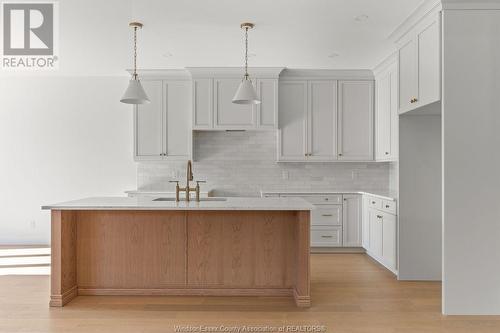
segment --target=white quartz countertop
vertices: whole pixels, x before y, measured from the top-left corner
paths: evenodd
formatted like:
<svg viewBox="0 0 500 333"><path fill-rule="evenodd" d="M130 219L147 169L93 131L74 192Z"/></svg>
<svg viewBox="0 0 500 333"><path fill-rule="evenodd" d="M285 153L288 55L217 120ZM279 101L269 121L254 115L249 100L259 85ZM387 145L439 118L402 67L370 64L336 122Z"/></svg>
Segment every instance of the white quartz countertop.
<svg viewBox="0 0 500 333"><path fill-rule="evenodd" d="M261 196L268 195L295 195L299 196L326 195L336 194L340 195L345 194L355 194L368 195L388 200L396 201L396 195L388 191L362 191L356 190L352 191L344 190L317 190L319 191L311 190L261 190Z"/></svg>
<svg viewBox="0 0 500 333"><path fill-rule="evenodd" d="M154 197L92 197L83 199L42 206L42 209L63 210L267 210L272 211L278 210L289 211L310 210L315 209L313 205L298 197L288 198L270 198L248 197L229 197L224 201L202 201L198 202L194 201L182 201L178 202L172 201L153 201Z"/></svg>

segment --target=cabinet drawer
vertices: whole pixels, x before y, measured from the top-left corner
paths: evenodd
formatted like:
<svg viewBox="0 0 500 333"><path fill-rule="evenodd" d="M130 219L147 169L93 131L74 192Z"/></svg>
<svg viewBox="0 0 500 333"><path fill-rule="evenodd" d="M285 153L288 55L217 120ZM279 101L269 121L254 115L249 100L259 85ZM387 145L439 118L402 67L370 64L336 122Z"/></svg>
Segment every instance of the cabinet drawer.
<svg viewBox="0 0 500 333"><path fill-rule="evenodd" d="M342 205L318 205L315 209L311 211L311 225L330 226L342 226Z"/></svg>
<svg viewBox="0 0 500 333"><path fill-rule="evenodd" d="M342 246L342 226L336 227L313 227L311 230L311 246L316 247L338 247Z"/></svg>
<svg viewBox="0 0 500 333"><path fill-rule="evenodd" d="M382 203L382 210L386 211L387 212L392 214L396 214L396 202L394 201L387 200L383 200Z"/></svg>
<svg viewBox="0 0 500 333"><path fill-rule="evenodd" d="M303 196L302 198L309 202L313 204L341 204L342 202L342 195L320 195L316 196Z"/></svg>
<svg viewBox="0 0 500 333"><path fill-rule="evenodd" d="M368 207L378 209L382 209L382 201L384 200L374 197L368 197Z"/></svg>

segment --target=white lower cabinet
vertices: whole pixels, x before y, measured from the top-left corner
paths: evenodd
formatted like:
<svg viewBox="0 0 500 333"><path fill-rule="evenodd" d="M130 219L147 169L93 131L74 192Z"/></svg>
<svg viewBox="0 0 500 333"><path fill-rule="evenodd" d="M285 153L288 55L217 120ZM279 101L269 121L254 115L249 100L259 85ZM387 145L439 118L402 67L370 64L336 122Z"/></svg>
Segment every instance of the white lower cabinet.
<svg viewBox="0 0 500 333"><path fill-rule="evenodd" d="M342 226L338 226L334 227L311 227L311 246L316 247L342 247Z"/></svg>
<svg viewBox="0 0 500 333"><path fill-rule="evenodd" d="M395 202L368 197L364 200L365 204L365 219L363 222L363 227L368 229L363 232L363 246L369 255L394 273L397 273L397 219L395 214Z"/></svg>
<svg viewBox="0 0 500 333"><path fill-rule="evenodd" d="M343 246L348 247L358 247L362 246L362 196L358 194L347 194L343 196Z"/></svg>
<svg viewBox="0 0 500 333"><path fill-rule="evenodd" d="M293 194L269 194L263 193L263 197L297 197L301 197L315 206L315 209L311 211L311 247L361 247L362 231L362 194L325 194L321 195Z"/></svg>

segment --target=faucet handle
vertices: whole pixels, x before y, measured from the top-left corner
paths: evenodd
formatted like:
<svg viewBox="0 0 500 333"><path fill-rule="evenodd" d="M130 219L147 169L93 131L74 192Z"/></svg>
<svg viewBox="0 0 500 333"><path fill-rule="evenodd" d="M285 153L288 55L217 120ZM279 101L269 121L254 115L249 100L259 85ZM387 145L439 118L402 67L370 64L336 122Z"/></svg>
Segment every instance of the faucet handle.
<svg viewBox="0 0 500 333"><path fill-rule="evenodd" d="M170 180L169 183L176 183L178 185L179 184L179 180Z"/></svg>
<svg viewBox="0 0 500 333"><path fill-rule="evenodd" d="M205 183L208 181L204 180L197 180L196 182L198 186L200 183Z"/></svg>

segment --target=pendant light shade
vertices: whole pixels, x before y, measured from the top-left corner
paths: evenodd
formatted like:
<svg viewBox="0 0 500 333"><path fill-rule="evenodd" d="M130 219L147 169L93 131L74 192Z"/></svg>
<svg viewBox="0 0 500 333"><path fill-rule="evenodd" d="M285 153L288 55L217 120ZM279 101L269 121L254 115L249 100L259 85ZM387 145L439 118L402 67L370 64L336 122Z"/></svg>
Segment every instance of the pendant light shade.
<svg viewBox="0 0 500 333"><path fill-rule="evenodd" d="M128 104L146 104L150 102L150 101L140 82L140 80L136 79L131 79L127 88L123 96L120 101L120 102Z"/></svg>
<svg viewBox="0 0 500 333"><path fill-rule="evenodd" d="M261 101L258 98L255 90L250 79L248 72L248 30L254 28L254 23L243 23L239 26L245 30L245 73L243 79L240 84L232 101L233 103L238 104L260 104Z"/></svg>
<svg viewBox="0 0 500 333"><path fill-rule="evenodd" d="M120 100L120 102L128 104L145 104L150 102L150 101L140 82L138 78L137 69L137 29L142 28L143 24L139 22L132 22L128 25L134 29L134 70L132 76L132 78L129 82L129 84L123 96Z"/></svg>
<svg viewBox="0 0 500 333"><path fill-rule="evenodd" d="M248 79L243 79L239 86L237 91L232 101L233 103L238 104L260 104L261 101L258 98L254 88L251 81Z"/></svg>

